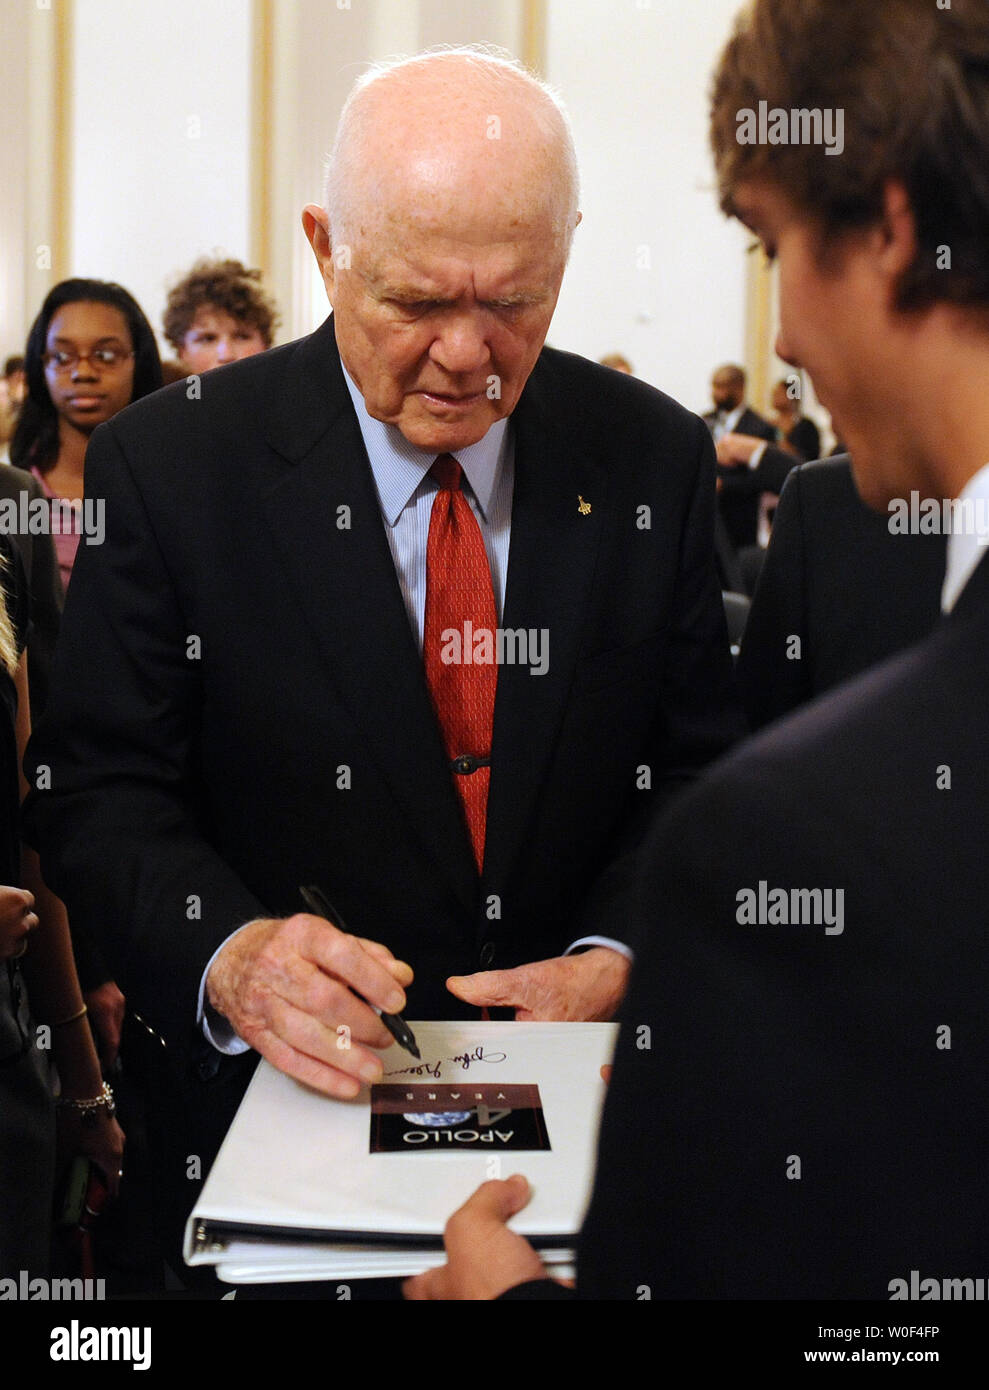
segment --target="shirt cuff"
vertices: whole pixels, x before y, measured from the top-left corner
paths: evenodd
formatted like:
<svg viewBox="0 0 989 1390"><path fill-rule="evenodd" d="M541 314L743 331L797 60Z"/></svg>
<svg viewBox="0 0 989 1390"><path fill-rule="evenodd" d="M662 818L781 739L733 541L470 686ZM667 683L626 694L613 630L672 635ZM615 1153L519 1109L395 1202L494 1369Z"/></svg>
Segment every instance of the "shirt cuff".
<svg viewBox="0 0 989 1390"><path fill-rule="evenodd" d="M597 935L588 935L577 940L566 949L563 954L565 956L582 949L593 947L604 947L616 951L630 962L634 964L634 952L625 944L609 937Z"/></svg>
<svg viewBox="0 0 989 1390"><path fill-rule="evenodd" d="M752 470L757 469L763 458L765 452L768 446L768 441L763 441L754 449L748 461L748 468Z"/></svg>
<svg viewBox="0 0 989 1390"><path fill-rule="evenodd" d="M219 954L234 937L252 923L245 923L230 934L212 955L202 975L197 999L197 1020L207 1041L222 1054L232 1056L240 1055L250 1050L250 1045L238 1036L229 1021L211 1005L206 995L206 980L210 969Z"/></svg>

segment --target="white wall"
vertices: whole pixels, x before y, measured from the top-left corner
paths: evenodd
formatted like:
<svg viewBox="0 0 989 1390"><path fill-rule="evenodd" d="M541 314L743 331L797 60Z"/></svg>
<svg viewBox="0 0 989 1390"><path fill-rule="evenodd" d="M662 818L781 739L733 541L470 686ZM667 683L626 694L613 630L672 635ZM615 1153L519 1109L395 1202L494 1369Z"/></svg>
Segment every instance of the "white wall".
<svg viewBox="0 0 989 1390"><path fill-rule="evenodd" d="M0 0L0 90L3 94L3 121L0 143L0 358L23 352L28 329L44 297L62 267L56 265L57 219L52 192L51 172L54 156L54 124L51 118L54 102L55 13L17 0Z"/></svg>
<svg viewBox="0 0 989 1390"><path fill-rule="evenodd" d="M643 376L697 410L706 407L711 367L744 356L744 232L724 221L716 206L707 137L706 87L740 0L547 0L547 72L571 110L583 183L584 213L549 341L592 357L623 350ZM158 330L167 284L198 256L220 250L251 261L253 3L245 0L72 0L69 249L61 272L118 279L135 293ZM309 330L325 311L298 219L302 205L320 195L321 167L346 90L368 60L441 42L488 41L519 54L523 37L522 0L352 0L349 9L333 0L272 0L275 91L269 135L271 158L269 283L283 311L282 340ZM25 248L38 239L39 194L15 190L12 199L31 234L4 240L2 273L10 318L30 319L45 288L19 270ZM24 0L0 0L0 12L24 26Z"/></svg>
<svg viewBox="0 0 989 1390"><path fill-rule="evenodd" d="M221 251L242 259L249 257L250 177L251 4L246 0L74 0L71 147L72 211L69 262L70 274L117 280L136 296L159 334L167 282L178 277L198 256Z"/></svg>
<svg viewBox="0 0 989 1390"><path fill-rule="evenodd" d="M551 343L596 358L611 350L625 353L638 374L696 410L709 408L709 373L720 362L744 359L745 323L744 248L751 237L722 218L714 194L713 168L707 145L707 93L712 67L729 34L740 0L650 0L549 0L547 78L559 88L571 114L582 178L584 221L576 232L570 265L550 335Z"/></svg>

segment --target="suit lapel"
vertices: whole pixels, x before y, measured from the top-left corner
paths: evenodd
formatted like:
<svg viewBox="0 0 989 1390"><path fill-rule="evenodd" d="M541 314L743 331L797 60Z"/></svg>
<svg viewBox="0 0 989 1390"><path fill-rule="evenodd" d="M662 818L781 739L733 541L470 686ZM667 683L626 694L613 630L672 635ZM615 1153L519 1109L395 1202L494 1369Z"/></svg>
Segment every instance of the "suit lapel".
<svg viewBox="0 0 989 1390"><path fill-rule="evenodd" d="M477 899L477 881L470 846L429 698L421 661L401 594L364 445L340 367L331 320L301 345L285 376L278 406L272 412L268 434L272 447L296 464L260 499L277 553L324 659L327 675L372 751L410 829L450 879L461 900L473 912ZM349 528L337 524L349 514Z"/></svg>
<svg viewBox="0 0 989 1390"><path fill-rule="evenodd" d="M503 628L537 630L543 643L548 639L548 669L544 675L531 675L529 665L502 665L498 673L484 867L485 886L503 885L527 836L538 793L546 778L574 670L606 508L608 475L594 459L570 412L560 400L550 406L546 372L539 363L512 417L515 434L515 476L510 547Z"/></svg>

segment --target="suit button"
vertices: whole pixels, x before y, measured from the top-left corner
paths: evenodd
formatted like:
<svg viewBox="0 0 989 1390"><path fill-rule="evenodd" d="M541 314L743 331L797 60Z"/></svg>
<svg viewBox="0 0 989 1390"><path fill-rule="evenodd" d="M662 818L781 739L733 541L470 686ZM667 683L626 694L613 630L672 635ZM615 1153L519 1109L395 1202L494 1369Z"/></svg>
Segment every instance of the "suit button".
<svg viewBox="0 0 989 1390"><path fill-rule="evenodd" d="M482 968L486 969L490 968L494 961L496 948L494 942L488 941L481 946L479 954L479 961Z"/></svg>
<svg viewBox="0 0 989 1390"><path fill-rule="evenodd" d="M219 1053L212 1048L207 1052L202 1053L196 1063L196 1072L200 1081L207 1082L215 1078L219 1070L221 1057Z"/></svg>

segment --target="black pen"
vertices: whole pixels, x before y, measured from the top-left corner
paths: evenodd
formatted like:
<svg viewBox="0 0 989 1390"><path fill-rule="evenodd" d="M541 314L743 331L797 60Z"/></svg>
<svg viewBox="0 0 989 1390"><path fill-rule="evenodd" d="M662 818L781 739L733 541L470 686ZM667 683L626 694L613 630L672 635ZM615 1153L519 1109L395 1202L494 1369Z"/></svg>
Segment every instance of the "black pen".
<svg viewBox="0 0 989 1390"><path fill-rule="evenodd" d="M300 886L300 894L307 908L317 915L322 917L341 931L348 932L340 914L334 909L325 895L316 885ZM408 1025L400 1015L382 1012L372 1005L384 1025L399 1044L417 1059L421 1061L421 1055L412 1032Z"/></svg>

